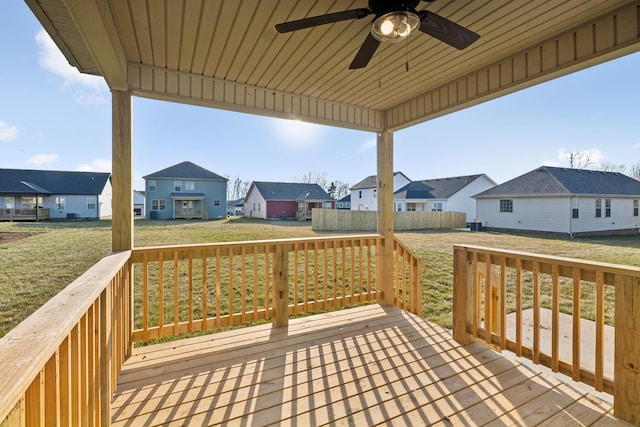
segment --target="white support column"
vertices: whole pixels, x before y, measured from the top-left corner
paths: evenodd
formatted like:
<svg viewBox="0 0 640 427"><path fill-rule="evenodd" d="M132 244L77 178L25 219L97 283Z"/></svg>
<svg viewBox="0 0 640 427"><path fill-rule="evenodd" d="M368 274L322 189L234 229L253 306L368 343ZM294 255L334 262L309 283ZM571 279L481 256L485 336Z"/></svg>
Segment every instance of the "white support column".
<svg viewBox="0 0 640 427"><path fill-rule="evenodd" d="M133 249L133 165L132 142L132 101L130 92L113 90L112 95L112 188L113 192L112 201L113 205L112 214L112 250L117 251Z"/></svg>
<svg viewBox="0 0 640 427"><path fill-rule="evenodd" d="M394 304L393 284L393 246L394 242L393 195L393 133L388 131L382 131L377 134L377 232L384 237L382 245L377 254L377 271L376 284L378 291L378 303L387 307Z"/></svg>

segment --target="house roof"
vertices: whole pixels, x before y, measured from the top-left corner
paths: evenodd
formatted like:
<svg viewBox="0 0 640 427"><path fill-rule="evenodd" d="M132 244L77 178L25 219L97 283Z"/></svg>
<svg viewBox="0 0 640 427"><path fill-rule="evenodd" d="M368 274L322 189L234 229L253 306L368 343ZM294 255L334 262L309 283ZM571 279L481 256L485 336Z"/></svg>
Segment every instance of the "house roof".
<svg viewBox="0 0 640 427"><path fill-rule="evenodd" d="M37 170L7 169L0 169L0 194L13 195L96 195L101 194L107 182L110 178L111 174L107 172L87 172L65 171Z"/></svg>
<svg viewBox="0 0 640 427"><path fill-rule="evenodd" d="M254 181L251 186L255 187L266 201L333 201L330 195L317 184L301 183L267 182Z"/></svg>
<svg viewBox="0 0 640 427"><path fill-rule="evenodd" d="M377 175L372 175L367 177L350 188L350 190L356 190L373 188L377 188ZM398 171L393 173L394 179L398 175L402 175L407 181L411 180L403 173Z"/></svg>
<svg viewBox="0 0 640 427"><path fill-rule="evenodd" d="M416 10L430 12L481 35L478 40L462 51L418 30L406 43L382 44L367 67L353 70L348 67L370 32L373 17L342 21L282 34L276 31L275 24L308 17L366 7L366 0L349 2L287 1L151 1L135 3L111 0L97 1L25 0L70 64L82 72L103 76L111 89L129 91L138 96L269 116L301 120L368 131L399 130L638 50L637 0L584 0L511 2L454 0L418 3ZM402 65L411 65L408 74Z"/></svg>
<svg viewBox="0 0 640 427"><path fill-rule="evenodd" d="M184 179L228 181L228 179L193 163L188 161L185 161L169 167L143 177L145 179Z"/></svg>
<svg viewBox="0 0 640 427"><path fill-rule="evenodd" d="M351 200L351 196L352 195L348 194L342 198L338 200L338 202L342 202L342 203L346 202L350 202Z"/></svg>
<svg viewBox="0 0 640 427"><path fill-rule="evenodd" d="M546 166L538 168L474 196L478 198L484 198L514 196L541 196L584 195L640 196L640 181L634 179L618 172L610 172L582 169L563 168Z"/></svg>
<svg viewBox="0 0 640 427"><path fill-rule="evenodd" d="M483 176L493 183L493 181L484 174L469 175L452 177L439 178L426 180L414 181L394 192L394 196L405 199L426 199L430 198L443 199L448 199L473 182Z"/></svg>

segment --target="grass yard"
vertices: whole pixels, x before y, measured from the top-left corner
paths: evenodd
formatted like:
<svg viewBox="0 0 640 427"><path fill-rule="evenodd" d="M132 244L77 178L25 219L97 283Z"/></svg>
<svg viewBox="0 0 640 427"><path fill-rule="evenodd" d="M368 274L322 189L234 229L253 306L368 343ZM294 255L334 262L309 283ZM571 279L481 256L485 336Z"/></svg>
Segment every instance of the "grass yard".
<svg viewBox="0 0 640 427"><path fill-rule="evenodd" d="M40 223L0 223L0 337L7 332L109 252L111 243L111 221L75 221ZM452 322L452 245L456 243L478 245L636 266L640 266L640 236L583 238L577 239L523 236L486 232L435 231L399 232L398 237L424 261L423 280L423 317L449 329ZM311 237L321 235L312 231L310 225L289 221L284 222L243 219L228 219L219 221L157 221L135 220L135 247L216 242Z"/></svg>

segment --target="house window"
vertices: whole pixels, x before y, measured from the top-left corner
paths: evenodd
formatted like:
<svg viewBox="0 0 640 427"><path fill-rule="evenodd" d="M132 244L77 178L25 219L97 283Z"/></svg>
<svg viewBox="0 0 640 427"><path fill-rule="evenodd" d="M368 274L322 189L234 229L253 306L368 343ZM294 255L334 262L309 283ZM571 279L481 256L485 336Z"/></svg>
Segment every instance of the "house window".
<svg viewBox="0 0 640 427"><path fill-rule="evenodd" d="M362 192L363 191L359 190L359 198L362 198Z"/></svg>
<svg viewBox="0 0 640 427"><path fill-rule="evenodd" d="M338 208L343 208L343 204L342 202L338 202L337 205Z"/></svg>
<svg viewBox="0 0 640 427"><path fill-rule="evenodd" d="M611 199L605 199L605 217L611 217Z"/></svg>
<svg viewBox="0 0 640 427"><path fill-rule="evenodd" d="M350 202L345 202L345 208L348 208L346 209L350 208Z"/></svg>
<svg viewBox="0 0 640 427"><path fill-rule="evenodd" d="M96 208L96 201L95 197L88 196L87 199L87 209L90 210L95 210Z"/></svg>
<svg viewBox="0 0 640 427"><path fill-rule="evenodd" d="M332 202L323 202L323 203L322 207L326 209L331 209L332 207Z"/></svg>
<svg viewBox="0 0 640 427"><path fill-rule="evenodd" d="M261 206L260 207L260 202L258 202L258 212L260 212Z"/></svg>
<svg viewBox="0 0 640 427"><path fill-rule="evenodd" d="M502 199L504 200L500 200L500 212L509 213L513 212L513 200L507 199Z"/></svg>
<svg viewBox="0 0 640 427"><path fill-rule="evenodd" d="M57 196L55 199L55 209L60 210L65 210L65 197Z"/></svg>
<svg viewBox="0 0 640 427"><path fill-rule="evenodd" d="M151 201L151 209L155 211L164 211L166 208L166 201L163 199L155 199Z"/></svg>
<svg viewBox="0 0 640 427"><path fill-rule="evenodd" d="M406 210L407 212L411 212L416 211L416 203L406 203Z"/></svg>
<svg viewBox="0 0 640 427"><path fill-rule="evenodd" d="M633 200L633 216L635 216L637 217L639 213L639 201L640 200L637 199Z"/></svg>
<svg viewBox="0 0 640 427"><path fill-rule="evenodd" d="M37 206L36 205L35 197L22 197L22 207L25 209L33 209ZM637 205L636 208L637 210Z"/></svg>
<svg viewBox="0 0 640 427"><path fill-rule="evenodd" d="M432 202L432 207L431 211L443 212L443 202L434 202L433 204Z"/></svg>
<svg viewBox="0 0 640 427"><path fill-rule="evenodd" d="M595 216L596 218L600 218L602 215L601 208L602 200L600 199L596 199L595 202Z"/></svg>
<svg viewBox="0 0 640 427"><path fill-rule="evenodd" d="M174 181L174 190L175 192L179 192L182 191L182 182L180 181Z"/></svg>
<svg viewBox="0 0 640 427"><path fill-rule="evenodd" d="M220 206L220 200L214 200L214 206Z"/></svg>
<svg viewBox="0 0 640 427"><path fill-rule="evenodd" d="M184 190L187 191L194 191L195 189L195 182L193 181L185 181L184 184Z"/></svg>
<svg viewBox="0 0 640 427"><path fill-rule="evenodd" d="M401 212L402 210L402 203L400 202L394 202L394 211Z"/></svg>
<svg viewBox="0 0 640 427"><path fill-rule="evenodd" d="M373 193L373 197L376 198L377 196L377 189L374 189Z"/></svg>
<svg viewBox="0 0 640 427"><path fill-rule="evenodd" d="M573 208L572 211L572 218L574 219L578 219L579 217L579 209L577 208Z"/></svg>
<svg viewBox="0 0 640 427"><path fill-rule="evenodd" d="M148 191L156 191L156 181L154 180L149 180L148 183Z"/></svg>

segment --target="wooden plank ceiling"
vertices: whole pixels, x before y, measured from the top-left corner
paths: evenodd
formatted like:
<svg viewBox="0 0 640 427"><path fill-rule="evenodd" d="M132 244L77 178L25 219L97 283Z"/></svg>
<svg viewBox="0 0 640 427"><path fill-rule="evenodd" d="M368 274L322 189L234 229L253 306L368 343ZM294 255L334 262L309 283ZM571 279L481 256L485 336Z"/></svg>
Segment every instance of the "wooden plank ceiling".
<svg viewBox="0 0 640 427"><path fill-rule="evenodd" d="M403 43L382 44L366 69L347 69L368 33L372 17L279 34L273 26L281 22L367 6L367 1L260 0L25 0L72 65L87 73L103 75L112 89L131 90L136 95L277 117L285 117L368 131L397 130L610 59L640 50L640 0L438 0L420 3L416 9L432 11L480 34L480 39L462 52L419 31Z"/></svg>

